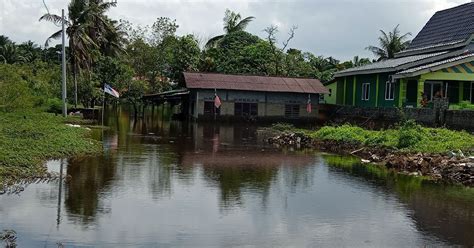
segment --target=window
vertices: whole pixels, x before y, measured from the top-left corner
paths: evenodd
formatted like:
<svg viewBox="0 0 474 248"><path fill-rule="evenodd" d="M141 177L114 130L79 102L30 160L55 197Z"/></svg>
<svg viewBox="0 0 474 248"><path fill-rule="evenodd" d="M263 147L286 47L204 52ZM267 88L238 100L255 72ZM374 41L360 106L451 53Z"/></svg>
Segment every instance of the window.
<svg viewBox="0 0 474 248"><path fill-rule="evenodd" d="M333 96L332 95L332 89L329 89L329 97Z"/></svg>
<svg viewBox="0 0 474 248"><path fill-rule="evenodd" d="M370 94L370 83L363 83L362 86L362 100L367 101L369 100Z"/></svg>
<svg viewBox="0 0 474 248"><path fill-rule="evenodd" d="M286 104L285 107L285 118L298 118L300 115L300 105L298 104Z"/></svg>
<svg viewBox="0 0 474 248"><path fill-rule="evenodd" d="M205 101L204 104L204 115L220 115L220 108L216 108L214 104L214 101Z"/></svg>
<svg viewBox="0 0 474 248"><path fill-rule="evenodd" d="M235 116L257 116L258 114L258 104L256 103L235 103L234 106L234 112Z"/></svg>
<svg viewBox="0 0 474 248"><path fill-rule="evenodd" d="M386 82L385 91L385 100L394 100L395 83L393 82L388 81Z"/></svg>

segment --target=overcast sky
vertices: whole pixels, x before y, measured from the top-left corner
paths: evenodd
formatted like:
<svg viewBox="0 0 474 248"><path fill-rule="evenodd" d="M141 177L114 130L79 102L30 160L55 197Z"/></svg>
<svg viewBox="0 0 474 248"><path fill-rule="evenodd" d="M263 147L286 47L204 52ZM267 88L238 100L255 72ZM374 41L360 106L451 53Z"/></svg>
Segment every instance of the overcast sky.
<svg viewBox="0 0 474 248"><path fill-rule="evenodd" d="M126 19L135 24L146 25L151 25L157 17L163 16L175 19L180 26L178 34L194 33L203 39L222 33L222 19L226 8L239 12L244 16L255 16L256 20L249 25L248 32L264 37L263 29L272 24L276 25L280 28L279 42L286 38L288 30L293 24L299 26L295 37L289 46L305 51L309 51L318 55L331 56L343 60L351 59L355 54L367 57L373 57L365 48L369 45L376 44L380 29L388 30L399 24L402 32L411 32L415 36L429 19L436 11L466 3L471 0L311 0L165 0L118 0L118 6L110 11L110 17L118 19ZM46 12L42 0L0 0L0 33L8 36L16 42L31 40L44 45L45 39L57 29L52 23L38 22L38 18ZM60 9L67 7L68 0L44 0L52 13L60 13Z"/></svg>

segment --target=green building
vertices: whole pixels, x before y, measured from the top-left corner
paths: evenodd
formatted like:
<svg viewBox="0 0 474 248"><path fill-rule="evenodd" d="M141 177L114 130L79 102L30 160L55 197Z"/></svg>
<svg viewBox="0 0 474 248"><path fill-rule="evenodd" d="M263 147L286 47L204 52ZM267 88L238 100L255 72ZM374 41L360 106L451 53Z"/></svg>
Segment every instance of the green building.
<svg viewBox="0 0 474 248"><path fill-rule="evenodd" d="M464 101L474 102L474 1L460 6L438 12L432 17L406 50L396 54L395 58L345 70L336 73L335 80L325 86L331 90L331 96L325 95L326 103L367 107L416 107L429 106L434 97L447 97L452 105Z"/></svg>

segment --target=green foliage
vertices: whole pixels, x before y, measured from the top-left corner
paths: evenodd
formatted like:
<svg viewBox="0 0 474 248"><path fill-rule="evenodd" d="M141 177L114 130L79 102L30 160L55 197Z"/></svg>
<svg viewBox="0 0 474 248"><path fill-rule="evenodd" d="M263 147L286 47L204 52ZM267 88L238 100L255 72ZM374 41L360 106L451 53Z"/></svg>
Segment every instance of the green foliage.
<svg viewBox="0 0 474 248"><path fill-rule="evenodd" d="M47 100L46 112L51 113L57 114L61 114L62 112L63 103L61 99L56 98L52 98Z"/></svg>
<svg viewBox="0 0 474 248"><path fill-rule="evenodd" d="M287 123L276 123L271 126L272 129L279 131L288 131L293 130L295 129L294 125Z"/></svg>
<svg viewBox="0 0 474 248"><path fill-rule="evenodd" d="M64 118L44 113L11 113L0 115L0 182L6 178L31 176L44 170L43 162L48 159L84 155L97 152L101 150L99 142L87 137L89 131L83 128L68 127L64 123Z"/></svg>
<svg viewBox="0 0 474 248"><path fill-rule="evenodd" d="M428 128L422 127L411 121L407 121L398 128L394 129L375 131L368 130L358 127L349 125L345 125L334 127L330 126L326 126L316 131L308 132L312 138L323 140L332 140L349 143L378 147L386 147L399 149L403 152L446 153L444 152L461 150L469 152L474 148L474 136L464 131L455 131L442 128Z"/></svg>
<svg viewBox="0 0 474 248"><path fill-rule="evenodd" d="M365 49L369 50L376 56L377 56L379 61L381 60L393 58L395 57L395 54L406 49L411 42L406 40L412 33L401 34L399 28L398 24L392 31L387 34L385 31L381 30L380 29L381 35L379 38L379 47L375 46L370 46Z"/></svg>
<svg viewBox="0 0 474 248"><path fill-rule="evenodd" d="M59 69L57 65L48 65L47 63L39 61L35 61L27 64L15 64L11 65L7 64L0 64L0 111L12 111L22 109L26 109L34 107L41 107L46 105L47 99L61 96L59 87L60 77Z"/></svg>
<svg viewBox="0 0 474 248"><path fill-rule="evenodd" d="M416 124L416 122L412 120L407 120L409 121L404 122L402 126L399 129L398 145L396 146L399 148L407 148L415 146L422 140L423 140L423 130L421 126Z"/></svg>
<svg viewBox="0 0 474 248"><path fill-rule="evenodd" d="M450 109L455 110L474 110L474 104L470 104L472 103L469 101L463 101L458 104L450 104Z"/></svg>

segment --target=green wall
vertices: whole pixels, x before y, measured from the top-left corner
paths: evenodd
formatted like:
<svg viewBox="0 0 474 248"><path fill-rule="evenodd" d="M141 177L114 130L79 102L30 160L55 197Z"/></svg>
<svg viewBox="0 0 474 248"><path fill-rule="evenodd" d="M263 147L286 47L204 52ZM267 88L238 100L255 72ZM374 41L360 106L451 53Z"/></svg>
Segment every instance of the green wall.
<svg viewBox="0 0 474 248"><path fill-rule="evenodd" d="M324 95L324 99L325 103L330 104L336 104L337 102L337 95L338 81L335 81L332 83L324 86L329 90L330 90L331 94L326 94Z"/></svg>
<svg viewBox="0 0 474 248"><path fill-rule="evenodd" d="M355 102L355 106L370 107L375 107L376 105L376 100L377 92L376 90L377 74L370 74L366 75L357 75L356 86ZM362 85L365 83L370 83L369 98L369 100L362 100Z"/></svg>
<svg viewBox="0 0 474 248"><path fill-rule="evenodd" d="M379 86L378 103L377 107L398 107L399 100L400 94L400 82L397 80L394 85L394 100L385 100L385 93L387 84L386 83L389 79L389 74L385 73L381 73L383 74L379 74Z"/></svg>
<svg viewBox="0 0 474 248"><path fill-rule="evenodd" d="M337 92L336 100L336 104L343 105L344 103L344 82L345 78L339 78L337 81L337 89L336 94Z"/></svg>
<svg viewBox="0 0 474 248"><path fill-rule="evenodd" d="M353 105L353 86L354 76L347 76L349 77L345 77L345 97L344 104L347 105Z"/></svg>

